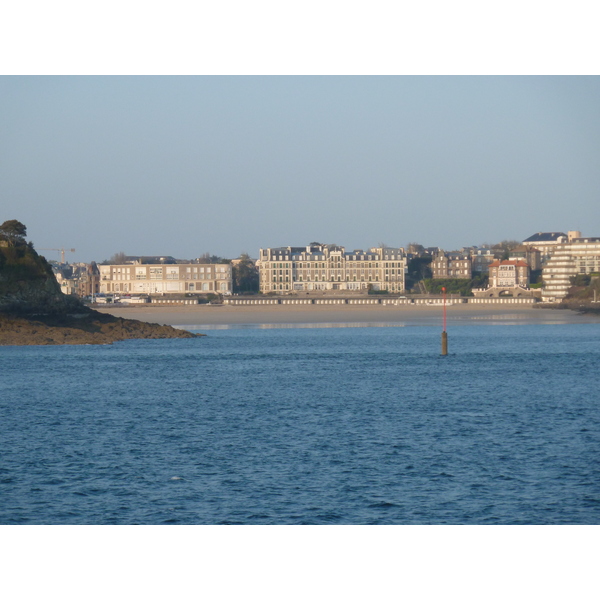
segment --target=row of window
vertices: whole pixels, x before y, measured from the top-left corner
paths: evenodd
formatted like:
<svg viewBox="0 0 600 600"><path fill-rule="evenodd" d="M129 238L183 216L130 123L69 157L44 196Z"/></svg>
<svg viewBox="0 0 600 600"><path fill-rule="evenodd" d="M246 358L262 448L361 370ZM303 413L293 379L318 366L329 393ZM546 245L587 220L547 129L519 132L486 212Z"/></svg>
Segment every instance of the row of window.
<svg viewBox="0 0 600 600"><path fill-rule="evenodd" d="M313 269L315 268L319 269L331 268L336 269L353 268L347 263L340 264L340 263L322 263L315 263L317 264L309 263L263 263L262 268L279 270L284 269L296 268L297 269ZM381 268L403 268L405 263L394 262L381 262ZM370 268L380 268L380 263L378 262L368 266Z"/></svg>

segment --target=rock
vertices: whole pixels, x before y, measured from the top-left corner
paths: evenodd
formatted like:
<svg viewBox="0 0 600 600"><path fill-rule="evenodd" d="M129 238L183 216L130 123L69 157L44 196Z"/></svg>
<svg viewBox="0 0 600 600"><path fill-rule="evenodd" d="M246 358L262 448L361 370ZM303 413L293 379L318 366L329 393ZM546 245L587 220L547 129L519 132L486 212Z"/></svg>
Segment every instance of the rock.
<svg viewBox="0 0 600 600"><path fill-rule="evenodd" d="M128 339L165 339L201 337L205 334L196 334L164 325L155 324L120 318L90 310L86 316L56 315L45 315L29 316L0 314L0 345L46 345L69 344L107 344Z"/></svg>

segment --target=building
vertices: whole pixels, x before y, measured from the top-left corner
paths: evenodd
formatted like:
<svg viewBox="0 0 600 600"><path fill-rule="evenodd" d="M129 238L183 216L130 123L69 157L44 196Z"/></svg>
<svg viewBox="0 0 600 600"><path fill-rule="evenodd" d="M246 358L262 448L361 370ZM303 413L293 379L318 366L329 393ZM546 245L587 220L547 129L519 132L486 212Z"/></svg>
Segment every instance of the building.
<svg viewBox="0 0 600 600"><path fill-rule="evenodd" d="M537 271L542 267L541 257L542 253L539 250L532 246L524 245L520 245L509 252L509 260L518 259L522 260L528 264L531 270Z"/></svg>
<svg viewBox="0 0 600 600"><path fill-rule="evenodd" d="M542 300L547 301L560 301L566 296L571 285L571 277L581 274L600 273L600 237L578 237L557 246L544 266L542 274L543 282Z"/></svg>
<svg viewBox="0 0 600 600"><path fill-rule="evenodd" d="M522 288L527 289L530 281L530 267L524 260L503 260L494 262L489 265L489 288Z"/></svg>
<svg viewBox="0 0 600 600"><path fill-rule="evenodd" d="M497 259L494 252L491 248L481 247L474 247L469 249L468 248L470 254L472 269L472 273L477 275L489 273L489 265Z"/></svg>
<svg viewBox="0 0 600 600"><path fill-rule="evenodd" d="M451 278L462 279L472 279L472 265L471 258L466 254L458 252L445 252L441 251L435 255L430 265L433 279L447 279Z"/></svg>
<svg viewBox="0 0 600 600"><path fill-rule="evenodd" d="M542 267L550 257L557 246L562 245L573 240L581 237L581 233L578 231L569 231L568 234L561 232L540 232L533 235L523 241L523 245L531 247L540 251L540 258Z"/></svg>
<svg viewBox="0 0 600 600"><path fill-rule="evenodd" d="M93 261L91 264L82 263L68 264L52 264L53 272L60 286L63 293L69 295L76 295L80 297L92 296L99 293L100 289L99 283L100 277L98 267Z"/></svg>
<svg viewBox="0 0 600 600"><path fill-rule="evenodd" d="M405 290L406 257L403 248L372 247L369 251L357 250L348 253L342 246L313 243L305 247L285 247L261 249L258 263L260 275L260 292L265 293L275 293L282 294L298 292L333 291L366 292L370 290L397 293Z"/></svg>
<svg viewBox="0 0 600 600"><path fill-rule="evenodd" d="M208 293L231 294L232 290L232 268L230 264L209 264L187 263L185 264L141 264L99 265L100 277L100 293L107 294L121 293L126 294L204 294Z"/></svg>
<svg viewBox="0 0 600 600"><path fill-rule="evenodd" d="M530 278L530 266L523 260L518 259L514 260L497 260L489 264L489 284L487 288L475 289L471 290L476 298L485 298L508 296L516 298L539 298L540 294L540 290L532 290L529 288Z"/></svg>

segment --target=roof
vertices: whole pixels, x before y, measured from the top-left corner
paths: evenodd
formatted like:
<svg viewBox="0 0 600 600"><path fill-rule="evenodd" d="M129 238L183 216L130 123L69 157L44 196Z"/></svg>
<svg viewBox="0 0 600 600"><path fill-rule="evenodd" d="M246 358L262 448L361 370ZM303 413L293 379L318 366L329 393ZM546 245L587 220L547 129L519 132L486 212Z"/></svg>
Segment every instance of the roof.
<svg viewBox="0 0 600 600"><path fill-rule="evenodd" d="M560 232L540 232L531 236L522 242L524 243L529 242L545 242L558 241L558 237L563 237L567 238L567 234Z"/></svg>
<svg viewBox="0 0 600 600"><path fill-rule="evenodd" d="M497 260L491 263L490 263L489 267L491 267L503 265L512 265L522 267L526 267L530 266L524 261L520 260Z"/></svg>
<svg viewBox="0 0 600 600"><path fill-rule="evenodd" d="M509 255L515 253L522 253L526 252L531 253L535 252L540 253L540 252L541 251L536 248L532 248L524 245L521 245L509 251Z"/></svg>

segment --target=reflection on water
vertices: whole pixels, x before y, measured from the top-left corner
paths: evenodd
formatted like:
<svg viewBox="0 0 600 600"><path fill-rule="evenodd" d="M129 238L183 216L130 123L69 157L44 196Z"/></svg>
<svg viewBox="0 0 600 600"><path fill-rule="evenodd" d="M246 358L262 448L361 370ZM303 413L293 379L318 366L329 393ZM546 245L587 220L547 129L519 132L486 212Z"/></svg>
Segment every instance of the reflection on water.
<svg viewBox="0 0 600 600"><path fill-rule="evenodd" d="M378 327L404 327L410 325L426 324L424 323L386 322L378 323L366 322L361 323L268 323L258 324L254 323L224 324L183 325L178 325L173 327L190 331L205 330L251 329L311 329L334 328L355 328Z"/></svg>
<svg viewBox="0 0 600 600"><path fill-rule="evenodd" d="M437 316L424 316L403 321L366 322L345 322L335 323L331 322L313 323L240 323L218 324L194 324L174 325L174 327L190 331L248 329L316 329L339 328L373 328L425 326L436 327L442 327L442 320ZM540 315L532 319L532 315L518 314L489 314L487 315L453 315L448 317L448 326L483 325L527 325L531 324L542 325L595 324L600 324L600 319L581 315L564 314Z"/></svg>

